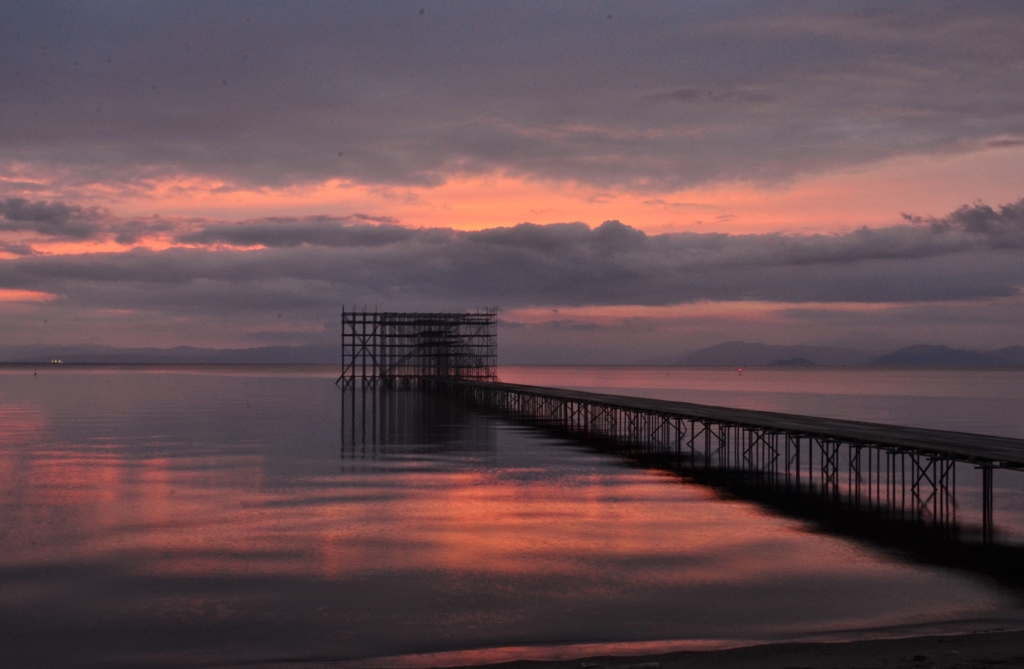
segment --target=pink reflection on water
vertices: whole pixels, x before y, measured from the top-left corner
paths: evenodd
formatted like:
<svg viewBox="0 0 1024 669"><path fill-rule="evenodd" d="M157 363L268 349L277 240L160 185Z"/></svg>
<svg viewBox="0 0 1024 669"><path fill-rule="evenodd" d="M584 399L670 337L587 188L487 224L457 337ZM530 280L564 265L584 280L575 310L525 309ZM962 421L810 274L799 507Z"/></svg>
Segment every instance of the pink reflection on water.
<svg viewBox="0 0 1024 669"><path fill-rule="evenodd" d="M1009 597L971 578L902 562L870 547L810 531L803 522L781 517L662 472L626 467L622 460L499 423L482 443L447 451L417 436L380 450L342 447L337 390L321 375L299 384L297 374L250 373L95 373L57 378L74 392L31 391L39 386L0 385L0 414L12 417L0 434L0 576L0 614L17 621L28 601L45 621L57 610L88 639L96 616L120 617L126 631L139 619L160 630L169 620L238 625L211 637L231 639L238 657L288 655L293 637L306 652L353 658L489 646L475 658L530 657L541 644L578 648L584 642L668 644L735 643L747 638L953 619L1007 611ZM183 648L210 647L184 622L173 642ZM109 646L118 649L131 635L110 633Z"/></svg>
<svg viewBox="0 0 1024 669"><path fill-rule="evenodd" d="M805 532L799 522L767 515L748 503L718 500L712 492L696 486L682 486L669 475L641 472L584 475L567 482L509 480L503 470L461 472L405 471L320 478L319 485L277 489L264 486L262 460L253 456L174 460L161 458L139 460L102 454L43 452L20 462L19 515L7 521L34 530L8 538L1 562L11 565L63 560L68 554L89 558L135 555L134 569L162 575L305 575L337 580L372 571L433 570L518 576L585 575L598 584L605 577L620 588L623 580L646 587L662 585L757 583L790 575L891 572L893 568L852 545ZM16 468L12 453L0 451L0 472ZM619 566L639 562L645 567L629 574L617 573Z"/></svg>

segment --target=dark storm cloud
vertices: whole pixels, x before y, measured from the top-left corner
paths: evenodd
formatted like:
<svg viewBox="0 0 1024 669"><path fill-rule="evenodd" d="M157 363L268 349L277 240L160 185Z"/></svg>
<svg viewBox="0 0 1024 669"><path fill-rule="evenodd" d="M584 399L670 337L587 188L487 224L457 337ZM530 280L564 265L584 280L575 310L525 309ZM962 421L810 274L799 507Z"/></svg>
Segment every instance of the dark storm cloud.
<svg viewBox="0 0 1024 669"><path fill-rule="evenodd" d="M132 245L144 238L165 237L180 244L205 245L288 247L307 245L334 247L376 246L405 240L416 234L425 238L431 233L424 231L416 232L398 225L396 220L390 217L359 214L343 216L271 217L261 219L233 222L213 222L203 219L170 219L157 216L141 219L124 219L100 208L87 209L80 206L63 202L32 201L22 198L0 199L0 232L27 233L42 241L63 240L78 241L112 239L122 245ZM31 245L24 242L11 242L0 239L0 249L20 256L32 253Z"/></svg>
<svg viewBox="0 0 1024 669"><path fill-rule="evenodd" d="M143 238L169 234L178 228L174 221L162 219L158 216L154 216L148 219L123 221L112 219L107 222L107 231L113 233L113 238L118 244L129 245L134 244Z"/></svg>
<svg viewBox="0 0 1024 669"><path fill-rule="evenodd" d="M14 243L0 242L0 252L6 253L18 256L32 255L35 251L30 244L20 243Z"/></svg>
<svg viewBox="0 0 1024 669"><path fill-rule="evenodd" d="M764 92L737 90L738 91L706 90L691 88L681 88L667 94L668 98L686 102L727 102L731 101L754 102L770 102L774 100L773 96Z"/></svg>
<svg viewBox="0 0 1024 669"><path fill-rule="evenodd" d="M469 232L446 229L419 229L325 217L248 221L244 224L194 221L185 241L266 248L250 250L199 247L58 256L32 256L0 261L0 287L50 292L84 307L151 310L184 314L213 313L225 315L271 309L312 314L329 312L344 303L381 303L396 308L461 308L467 305L498 304L504 308L573 305L665 305L703 300L758 300L788 302L905 302L961 300L1017 295L1024 283L1024 200L995 209L981 203L961 208L944 218L913 219L908 224L832 235L677 233L651 235L613 220L593 228L580 223L517 226Z"/></svg>
<svg viewBox="0 0 1024 669"><path fill-rule="evenodd" d="M70 205L60 202L31 201L21 198L8 198L0 201L0 231L29 232L48 237L69 240L81 240L93 238L102 231L101 221L108 215L101 209L88 209L75 205Z"/></svg>
<svg viewBox="0 0 1024 669"><path fill-rule="evenodd" d="M1024 4L991 2L631 3L432 4L421 15L418 5L373 2L315 3L227 3L8 3L0 27L0 159L10 165L59 170L60 179L88 183L200 172L238 183L279 184L338 177L366 183L438 183L451 174L500 170L508 174L606 184L679 186L719 179L783 180L802 172L844 166L896 155L1008 145L1024 140L1024 90L1019 79L1024 60Z"/></svg>
<svg viewBox="0 0 1024 669"><path fill-rule="evenodd" d="M330 247L378 246L407 240L418 233L412 230L397 225L390 218L357 215L349 217L335 217L321 216L300 218L269 218L256 221L208 225L189 233L176 235L175 240L180 243L205 245L220 244L243 247L263 246L270 247L293 247L305 244ZM383 225L352 224L374 220ZM419 236L430 235L425 231L419 231Z"/></svg>
<svg viewBox="0 0 1024 669"><path fill-rule="evenodd" d="M1015 203L1002 205L997 210L982 203L963 206L945 218L925 217L904 215L907 220L917 224L927 224L933 230L940 232L961 231L971 236L983 238L995 247L1019 248L1024 240L1024 199Z"/></svg>

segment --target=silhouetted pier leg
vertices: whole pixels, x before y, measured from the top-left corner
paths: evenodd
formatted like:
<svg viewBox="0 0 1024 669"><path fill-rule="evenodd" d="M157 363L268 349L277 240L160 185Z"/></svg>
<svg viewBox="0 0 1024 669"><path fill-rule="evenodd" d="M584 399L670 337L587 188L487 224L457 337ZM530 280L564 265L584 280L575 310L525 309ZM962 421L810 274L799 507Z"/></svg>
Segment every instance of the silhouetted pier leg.
<svg viewBox="0 0 1024 669"><path fill-rule="evenodd" d="M982 530L984 543L988 544L992 542L994 533L993 530L993 469L990 467L982 467Z"/></svg>

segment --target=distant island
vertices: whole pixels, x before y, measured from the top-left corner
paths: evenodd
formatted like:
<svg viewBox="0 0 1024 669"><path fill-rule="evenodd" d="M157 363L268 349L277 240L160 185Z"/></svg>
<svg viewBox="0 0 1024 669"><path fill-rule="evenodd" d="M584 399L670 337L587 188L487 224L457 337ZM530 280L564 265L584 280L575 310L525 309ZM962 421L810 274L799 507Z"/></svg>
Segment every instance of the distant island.
<svg viewBox="0 0 1024 669"><path fill-rule="evenodd" d="M56 345L0 346L0 363L49 364L53 361L74 364L323 364L338 363L340 359L339 345L335 345L277 346L231 349L204 348L185 346L170 348L124 348L94 345Z"/></svg>
<svg viewBox="0 0 1024 669"><path fill-rule="evenodd" d="M838 366L893 367L1024 367L1024 346L1015 346L989 351L975 351L939 345L912 345L879 355L847 348L799 345L774 345L733 341L701 349L681 357L671 363L680 366L761 366L784 367Z"/></svg>

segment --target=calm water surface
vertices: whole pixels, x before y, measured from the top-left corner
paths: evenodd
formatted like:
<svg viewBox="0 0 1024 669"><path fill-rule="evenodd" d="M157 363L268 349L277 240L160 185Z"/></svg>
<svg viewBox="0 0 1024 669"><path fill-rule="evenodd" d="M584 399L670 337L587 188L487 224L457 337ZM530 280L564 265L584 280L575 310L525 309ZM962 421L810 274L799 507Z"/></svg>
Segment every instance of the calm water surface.
<svg viewBox="0 0 1024 669"><path fill-rule="evenodd" d="M399 665L578 653L594 647L627 651L794 638L818 634L874 635L881 626L903 630L1018 627L1022 619L1020 596L976 575L915 564L872 546L818 533L802 521L778 516L665 473L628 466L622 460L413 393L344 399L332 382L336 370L324 368L45 368L36 376L24 368L0 369L0 666L222 665L384 660ZM830 406L821 379L789 375L738 392L735 379L592 369L506 368L503 380L640 392L712 403L759 401L776 410L813 412ZM859 377L846 388L866 407L878 396L937 398L940 413L984 396L1002 403L1001 384L1020 389L1020 376L976 384L983 393L954 395L955 383L928 383L924 395ZM994 420L995 430L1019 429L1019 413Z"/></svg>

